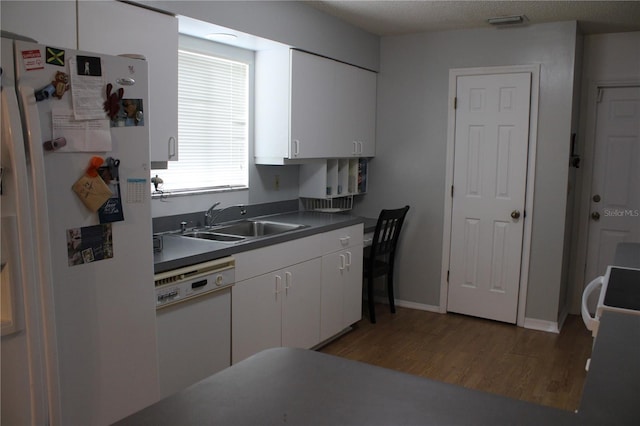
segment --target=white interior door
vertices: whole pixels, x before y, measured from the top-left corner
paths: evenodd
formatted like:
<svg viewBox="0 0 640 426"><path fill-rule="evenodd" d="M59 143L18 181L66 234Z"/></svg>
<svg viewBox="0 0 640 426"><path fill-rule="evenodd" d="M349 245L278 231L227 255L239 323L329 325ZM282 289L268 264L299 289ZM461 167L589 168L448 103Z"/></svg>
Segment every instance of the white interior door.
<svg viewBox="0 0 640 426"><path fill-rule="evenodd" d="M464 314L512 323L516 323L520 274L526 185L531 85L531 73L518 73L458 76L456 86L455 139L450 264L447 310Z"/></svg>
<svg viewBox="0 0 640 426"><path fill-rule="evenodd" d="M600 88L596 110L596 123L594 156L592 182L590 223L587 247L586 282L604 273L607 266L613 262L616 247L619 242L640 242L640 87L623 87Z"/></svg>

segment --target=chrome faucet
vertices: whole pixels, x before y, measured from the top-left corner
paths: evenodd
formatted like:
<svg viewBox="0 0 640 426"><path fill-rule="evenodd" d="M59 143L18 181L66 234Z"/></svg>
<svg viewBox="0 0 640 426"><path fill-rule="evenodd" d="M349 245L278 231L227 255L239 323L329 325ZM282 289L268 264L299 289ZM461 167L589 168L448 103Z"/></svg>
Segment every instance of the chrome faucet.
<svg viewBox="0 0 640 426"><path fill-rule="evenodd" d="M212 226L214 217L218 217L219 213L214 215L214 209L221 203L219 202L215 202L207 211L205 214L205 225L208 226Z"/></svg>
<svg viewBox="0 0 640 426"><path fill-rule="evenodd" d="M206 226L214 226L218 217L223 213L228 210L234 208L239 208L240 212L240 215L244 216L247 212L246 206L242 205L233 205L222 209L216 212L213 209L221 203L217 202L206 211L205 216L206 220L205 222Z"/></svg>

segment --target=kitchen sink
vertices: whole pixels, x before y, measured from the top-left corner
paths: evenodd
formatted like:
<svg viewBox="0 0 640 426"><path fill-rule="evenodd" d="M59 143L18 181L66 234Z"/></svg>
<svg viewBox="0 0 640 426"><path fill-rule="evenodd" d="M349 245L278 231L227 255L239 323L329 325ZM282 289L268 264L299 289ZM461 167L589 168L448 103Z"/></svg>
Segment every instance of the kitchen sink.
<svg viewBox="0 0 640 426"><path fill-rule="evenodd" d="M220 242L233 243L242 241L248 238L256 238L277 235L282 233L299 229L306 228L307 225L285 223L262 220L244 220L242 221L218 226L211 228L194 229L180 234L185 237L203 239Z"/></svg>
<svg viewBox="0 0 640 426"><path fill-rule="evenodd" d="M307 227L307 225L293 224L260 220L247 220L214 228L215 233L225 234L240 237L257 237L274 235Z"/></svg>
<svg viewBox="0 0 640 426"><path fill-rule="evenodd" d="M244 240L245 238L241 236L221 234L215 232L205 231L191 231L180 234L185 237L203 239L221 242L238 242Z"/></svg>

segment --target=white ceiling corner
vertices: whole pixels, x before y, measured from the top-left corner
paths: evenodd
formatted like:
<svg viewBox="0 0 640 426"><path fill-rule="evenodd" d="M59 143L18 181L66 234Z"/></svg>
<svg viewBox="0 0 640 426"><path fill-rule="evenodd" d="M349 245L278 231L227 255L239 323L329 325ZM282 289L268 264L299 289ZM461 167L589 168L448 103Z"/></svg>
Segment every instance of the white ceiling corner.
<svg viewBox="0 0 640 426"><path fill-rule="evenodd" d="M554 0L530 1L466 1L444 0L429 1L425 0L402 1L384 0L328 0L306 2L311 6L368 32L382 36L388 36L433 31L488 27L487 19L491 17L517 15L526 15L528 24L576 20L584 34L592 34L612 32L640 31L640 1L635 0L619 1L558 1Z"/></svg>

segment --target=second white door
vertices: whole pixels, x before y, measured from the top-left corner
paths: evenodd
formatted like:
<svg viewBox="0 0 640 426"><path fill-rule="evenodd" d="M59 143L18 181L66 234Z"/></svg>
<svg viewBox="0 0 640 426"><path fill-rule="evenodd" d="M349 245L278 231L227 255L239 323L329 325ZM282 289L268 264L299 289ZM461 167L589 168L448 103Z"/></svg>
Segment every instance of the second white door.
<svg viewBox="0 0 640 426"><path fill-rule="evenodd" d="M512 323L516 322L519 290L526 184L531 87L531 73L519 73L458 76L456 86L457 105L455 119L455 137L451 244L447 311Z"/></svg>
<svg viewBox="0 0 640 426"><path fill-rule="evenodd" d="M640 87L621 87L601 88L598 97L592 182L590 221L588 239L588 247L585 277L587 282L604 273L608 265L613 264L616 247L619 242L640 242Z"/></svg>

